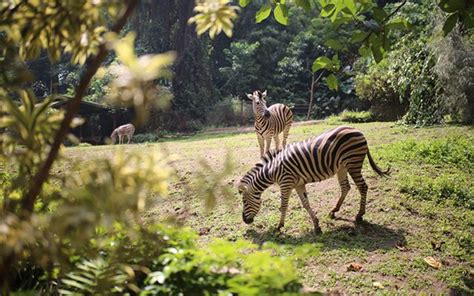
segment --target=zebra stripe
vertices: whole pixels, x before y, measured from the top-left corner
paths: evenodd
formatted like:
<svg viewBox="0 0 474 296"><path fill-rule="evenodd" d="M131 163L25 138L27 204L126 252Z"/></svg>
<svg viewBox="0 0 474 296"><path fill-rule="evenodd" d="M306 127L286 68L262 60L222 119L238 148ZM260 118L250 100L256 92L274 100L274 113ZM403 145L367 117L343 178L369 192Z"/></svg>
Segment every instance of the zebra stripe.
<svg viewBox="0 0 474 296"><path fill-rule="evenodd" d="M281 195L280 220L277 229L283 228L291 190L296 189L303 206L311 217L316 233L320 232L319 222L309 203L305 184L324 180L336 175L341 189L341 195L336 205L331 212L330 216L334 219L350 189L347 173L352 177L361 195L359 212L356 217L356 222L361 222L365 212L367 192L368 188L361 173L363 162L366 155L373 170L380 176L389 176L389 170L383 171L377 166L371 157L365 137L359 130L349 127L343 126L328 131L316 137L310 138L304 141L290 144L287 148L281 151L272 150L264 155L261 162L255 165L240 181L239 192L243 194L243 221L248 224L253 222L254 217L260 209L262 192L271 185L275 183L280 186Z"/></svg>
<svg viewBox="0 0 474 296"><path fill-rule="evenodd" d="M266 97L266 92L255 91L253 94L248 94L247 97L253 101L253 109L255 117L255 123L254 125L259 144L261 156L270 149L271 139L274 138L276 149L280 149L279 134L283 132L282 149L286 146L287 139L289 134L289 130L293 120L293 114L289 107L283 104L275 104L267 108L265 99Z"/></svg>

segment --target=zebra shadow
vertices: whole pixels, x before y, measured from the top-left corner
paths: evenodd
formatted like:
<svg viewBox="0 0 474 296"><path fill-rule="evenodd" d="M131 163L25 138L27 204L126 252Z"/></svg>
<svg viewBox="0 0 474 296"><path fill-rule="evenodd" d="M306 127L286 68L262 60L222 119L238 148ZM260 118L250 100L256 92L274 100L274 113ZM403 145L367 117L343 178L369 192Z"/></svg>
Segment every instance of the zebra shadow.
<svg viewBox="0 0 474 296"><path fill-rule="evenodd" d="M401 248L406 245L405 231L402 229L393 229L377 224L368 222L364 222L360 225L343 225L328 229L323 229L323 233L319 235L315 235L312 229L308 229L305 233L297 234L285 233L284 228L281 233L272 228L265 230L258 230L251 228L245 233L245 237L256 244L261 245L266 242L271 242L283 245L287 245L318 244L323 252L336 249L362 249L368 251L372 251L382 249L392 249L397 247Z"/></svg>

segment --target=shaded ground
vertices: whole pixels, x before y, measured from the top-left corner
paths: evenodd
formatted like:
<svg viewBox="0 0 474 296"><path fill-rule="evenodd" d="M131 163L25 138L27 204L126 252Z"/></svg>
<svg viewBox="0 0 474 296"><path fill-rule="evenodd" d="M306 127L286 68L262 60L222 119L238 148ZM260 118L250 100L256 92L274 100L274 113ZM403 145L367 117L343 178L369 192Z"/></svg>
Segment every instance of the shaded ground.
<svg viewBox="0 0 474 296"><path fill-rule="evenodd" d="M336 220L328 219L328 213L339 197L339 189L335 178L308 186L310 201L320 220L323 234L314 237L309 217L294 193L290 202L290 208L282 234L272 230L278 224L279 210L278 187L272 186L263 195L263 205L252 226L245 225L241 220L241 198L234 189L232 198L218 202L219 206L209 212L204 211L202 198L188 192L188 185L193 182L193 173L199 169L199 159L205 159L217 169L222 167L226 153L231 153L236 165L235 172L224 181L231 186L259 159L256 137L253 133L234 134L230 128L217 133L197 135L189 138L162 143L121 146L83 147L67 149L67 155L76 159L104 157L110 156L117 149L141 152L163 150L180 156L173 164L177 171L178 178L172 185L170 197L164 200L154 201L154 205L144 216L149 220L160 220L170 216L200 233L200 243L204 244L216 237L232 240L246 238L258 244L273 242L286 247L284 252L292 253L292 248L307 242L320 250L319 254L298 263L300 275L307 286L316 288L320 291L347 294L395 294L442 293L469 294L473 288L474 263L471 250L465 251L455 231L460 231L472 241L474 222L473 211L406 197L399 192L396 185L398 169L394 166L392 179L380 179L366 167L363 173L369 186L366 222L363 226L355 226L353 220L358 209L359 196L354 184ZM388 164L377 155L377 148L381 145L412 138L419 139L469 133L473 133L472 128L451 126L427 128L411 128L390 123L351 124L363 131L367 138L374 158L384 169ZM324 123L316 122L306 125L295 126L290 132L289 142L298 141L317 134L331 127ZM443 266L438 270L427 265L422 259L431 255L442 262ZM355 262L362 265L362 271L348 271L348 265ZM446 242L440 250L434 250L431 242Z"/></svg>

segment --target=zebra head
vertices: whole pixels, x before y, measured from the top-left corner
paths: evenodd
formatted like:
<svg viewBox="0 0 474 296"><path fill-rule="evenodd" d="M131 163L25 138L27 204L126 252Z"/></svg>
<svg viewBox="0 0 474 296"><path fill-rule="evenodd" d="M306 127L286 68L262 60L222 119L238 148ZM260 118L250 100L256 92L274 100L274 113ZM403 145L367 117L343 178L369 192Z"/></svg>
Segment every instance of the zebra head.
<svg viewBox="0 0 474 296"><path fill-rule="evenodd" d="M242 180L238 187L239 192L242 196L243 200L243 208L242 217L243 221L247 224L251 224L259 210L261 205L261 192L259 193L252 190L249 185Z"/></svg>
<svg viewBox="0 0 474 296"><path fill-rule="evenodd" d="M263 92L259 91L255 91L251 94L247 94L247 96L251 101L252 99L254 114L259 117L263 117L268 118L270 117L270 113L267 108L266 105L266 100L267 92L266 90Z"/></svg>
<svg viewBox="0 0 474 296"><path fill-rule="evenodd" d="M116 130L114 130L111 135L110 137L113 145L114 143L115 145L117 137L117 133Z"/></svg>

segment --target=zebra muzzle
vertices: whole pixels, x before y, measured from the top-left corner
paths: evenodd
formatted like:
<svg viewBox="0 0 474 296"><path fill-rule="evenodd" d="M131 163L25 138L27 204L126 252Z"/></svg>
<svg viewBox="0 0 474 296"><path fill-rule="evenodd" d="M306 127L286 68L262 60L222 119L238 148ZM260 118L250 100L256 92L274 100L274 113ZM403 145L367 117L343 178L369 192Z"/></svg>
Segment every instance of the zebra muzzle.
<svg viewBox="0 0 474 296"><path fill-rule="evenodd" d="M264 116L265 118L269 118L270 116L270 111L266 110L264 112Z"/></svg>
<svg viewBox="0 0 474 296"><path fill-rule="evenodd" d="M253 218L249 218L245 217L244 213L242 216L244 223L249 224L251 224L252 223L254 219Z"/></svg>

